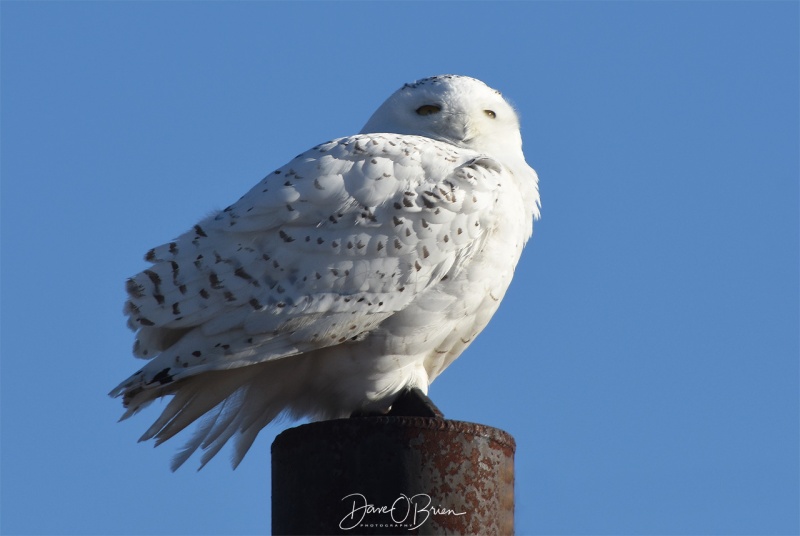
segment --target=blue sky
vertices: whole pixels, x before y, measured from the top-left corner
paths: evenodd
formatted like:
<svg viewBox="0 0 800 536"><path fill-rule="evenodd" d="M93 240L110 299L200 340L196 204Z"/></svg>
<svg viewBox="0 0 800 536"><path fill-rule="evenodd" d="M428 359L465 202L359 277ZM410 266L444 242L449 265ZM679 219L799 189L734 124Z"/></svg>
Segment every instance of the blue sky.
<svg viewBox="0 0 800 536"><path fill-rule="evenodd" d="M3 2L1 9L2 349L2 525L3 534L259 534L270 530L270 442L287 424L265 429L238 470L231 471L224 452L198 474L191 462L174 475L167 464L183 437L156 449L135 441L159 412L157 407L118 425L121 406L105 394L140 365L130 354L132 339L121 314L124 279L143 268L142 253L186 230L207 213L233 202L267 173L318 142L357 132L376 107L402 83L435 74L458 73L482 79L508 96L521 113L526 159L540 174L543 210L505 301L485 332L432 386L431 396L448 417L500 427L516 437L516 519L518 534L798 534L798 523L798 174L798 2L517 2L511 3Z"/></svg>

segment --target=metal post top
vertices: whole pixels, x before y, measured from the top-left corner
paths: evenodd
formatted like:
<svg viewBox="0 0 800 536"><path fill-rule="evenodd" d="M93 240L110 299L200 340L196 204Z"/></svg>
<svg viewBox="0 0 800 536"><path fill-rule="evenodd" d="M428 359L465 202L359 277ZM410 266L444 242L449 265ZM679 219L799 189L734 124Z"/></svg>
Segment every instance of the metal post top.
<svg viewBox="0 0 800 536"><path fill-rule="evenodd" d="M421 434L431 436L441 436L457 435L484 439L497 444L497 446L514 452L516 446L514 438L508 433L500 429L481 424L438 418L407 416L365 416L314 422L287 429L277 436L272 446L272 451L294 444L308 444L307 442L322 437L335 437L345 440L349 438L357 441L365 435L378 434L404 436Z"/></svg>

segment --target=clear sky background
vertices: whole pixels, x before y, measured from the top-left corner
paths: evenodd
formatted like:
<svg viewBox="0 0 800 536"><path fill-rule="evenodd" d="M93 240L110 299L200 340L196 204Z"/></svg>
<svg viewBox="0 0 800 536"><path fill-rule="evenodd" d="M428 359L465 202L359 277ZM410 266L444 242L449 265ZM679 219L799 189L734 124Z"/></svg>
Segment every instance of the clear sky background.
<svg viewBox="0 0 800 536"><path fill-rule="evenodd" d="M543 211L505 301L485 332L432 386L431 396L450 418L497 426L516 437L516 519L518 534L798 534L798 2L351 3L183 2L1 2L2 25L2 484L1 527L4 534L264 534L270 529L270 443L286 424L265 429L240 467L231 472L227 449L198 474L195 458L174 475L167 465L186 435L157 449L135 441L158 414L160 404L119 425L120 405L105 394L141 364L131 356L132 337L121 314L124 279L144 268L143 252L180 234L209 212L235 200L269 172L318 142L357 132L376 107L404 82L444 72L472 75L503 91L520 110L526 158L540 174Z"/></svg>

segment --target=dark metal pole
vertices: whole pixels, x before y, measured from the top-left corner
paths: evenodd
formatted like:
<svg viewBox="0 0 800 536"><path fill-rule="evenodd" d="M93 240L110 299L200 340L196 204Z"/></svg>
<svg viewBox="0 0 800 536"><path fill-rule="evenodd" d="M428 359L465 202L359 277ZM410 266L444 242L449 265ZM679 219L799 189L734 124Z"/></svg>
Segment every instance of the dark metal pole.
<svg viewBox="0 0 800 536"><path fill-rule="evenodd" d="M304 425L281 432L272 445L272 531L278 534L514 534L514 438L504 431L483 425L435 418L400 416L382 416L341 419Z"/></svg>

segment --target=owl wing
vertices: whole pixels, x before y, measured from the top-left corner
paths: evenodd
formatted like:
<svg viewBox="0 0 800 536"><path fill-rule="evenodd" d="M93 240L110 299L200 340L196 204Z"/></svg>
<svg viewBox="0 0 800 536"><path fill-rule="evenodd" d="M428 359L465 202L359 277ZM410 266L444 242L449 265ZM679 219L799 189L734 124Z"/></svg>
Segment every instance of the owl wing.
<svg viewBox="0 0 800 536"><path fill-rule="evenodd" d="M147 402L152 396L137 396L148 390L159 390L183 378L207 371L238 367L361 339L389 316L404 309L422 291L461 269L480 246L504 171L500 164L489 157L424 137L383 134L364 134L326 142L304 153L272 173L232 205L202 221L173 241L150 250L144 258L153 265L127 281L128 300L125 307L129 327L137 331L134 354L152 361L113 390L110 395ZM132 403L126 416L144 404Z"/></svg>

